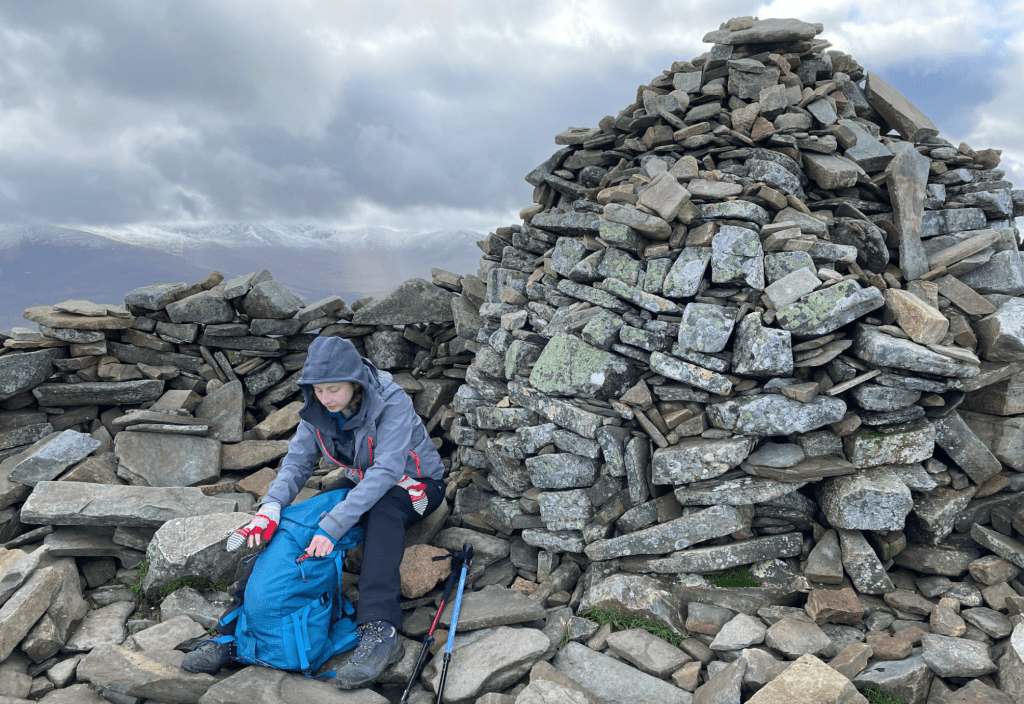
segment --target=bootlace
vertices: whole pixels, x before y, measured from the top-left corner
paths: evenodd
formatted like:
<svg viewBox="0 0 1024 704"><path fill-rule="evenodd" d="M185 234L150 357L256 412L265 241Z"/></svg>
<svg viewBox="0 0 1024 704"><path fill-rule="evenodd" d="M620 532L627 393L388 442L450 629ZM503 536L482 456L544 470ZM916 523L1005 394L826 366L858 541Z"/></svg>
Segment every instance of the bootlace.
<svg viewBox="0 0 1024 704"><path fill-rule="evenodd" d="M377 628L368 625L360 628L360 640L352 659L354 661L361 661L369 657L372 651L379 643L383 642L381 631Z"/></svg>

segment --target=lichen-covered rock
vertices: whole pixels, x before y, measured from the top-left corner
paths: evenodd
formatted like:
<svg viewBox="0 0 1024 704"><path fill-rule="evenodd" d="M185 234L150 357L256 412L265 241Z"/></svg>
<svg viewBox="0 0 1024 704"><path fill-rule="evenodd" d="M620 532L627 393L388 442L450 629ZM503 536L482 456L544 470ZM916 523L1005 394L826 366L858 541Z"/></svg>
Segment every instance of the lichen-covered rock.
<svg viewBox="0 0 1024 704"><path fill-rule="evenodd" d="M894 472L885 468L878 468L847 476L829 478L819 485L818 496L819 504L830 524L835 528L864 530L902 530L907 516L915 505L910 491Z"/></svg>
<svg viewBox="0 0 1024 704"><path fill-rule="evenodd" d="M880 291L874 287L862 288L855 280L841 282L833 286L807 294L798 301L787 306L778 311L777 318L779 325L784 329L799 337L813 337L827 334L883 306L884 300Z"/></svg>
<svg viewBox="0 0 1024 704"><path fill-rule="evenodd" d="M639 375L637 368L621 356L592 347L574 336L559 334L549 342L534 365L529 379L532 386L543 393L591 398L599 396L620 396L635 383Z"/></svg>

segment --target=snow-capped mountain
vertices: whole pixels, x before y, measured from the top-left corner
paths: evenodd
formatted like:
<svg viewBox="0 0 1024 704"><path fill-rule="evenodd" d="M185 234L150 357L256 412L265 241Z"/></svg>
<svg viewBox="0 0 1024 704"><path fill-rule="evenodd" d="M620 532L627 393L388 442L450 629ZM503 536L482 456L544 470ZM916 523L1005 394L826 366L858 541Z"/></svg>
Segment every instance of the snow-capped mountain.
<svg viewBox="0 0 1024 704"><path fill-rule="evenodd" d="M120 303L127 292L139 286L179 281L198 282L215 268L229 277L269 268L275 279L295 290L306 302L337 293L350 303L361 296L383 293L412 276L430 279L430 268L436 267L463 274L476 273L480 252L474 243L483 236L469 231L405 232L373 227L337 229L309 224L286 224L275 221L180 226L147 224L113 229L38 225L0 227L0 331L25 323L21 315L25 307L55 303L68 298L83 298L100 302Z"/></svg>

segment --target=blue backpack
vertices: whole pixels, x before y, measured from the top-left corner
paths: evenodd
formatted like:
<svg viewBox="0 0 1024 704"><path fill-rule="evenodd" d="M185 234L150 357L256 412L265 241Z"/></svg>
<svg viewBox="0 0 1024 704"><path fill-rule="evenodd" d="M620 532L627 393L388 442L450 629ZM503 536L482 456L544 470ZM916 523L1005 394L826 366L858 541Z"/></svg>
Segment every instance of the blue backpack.
<svg viewBox="0 0 1024 704"><path fill-rule="evenodd" d="M235 641L237 662L299 672L311 677L331 656L353 649L358 643L359 637L354 618L354 606L341 594L342 568L346 552L363 540L363 528L354 526L336 545L332 553L326 557L302 559L306 547L317 530L321 515L343 500L350 489L339 489L321 494L283 509L279 526L265 550L259 554L245 589L243 605L221 618L222 626L238 618L234 636L225 636L215 639L220 642Z"/></svg>

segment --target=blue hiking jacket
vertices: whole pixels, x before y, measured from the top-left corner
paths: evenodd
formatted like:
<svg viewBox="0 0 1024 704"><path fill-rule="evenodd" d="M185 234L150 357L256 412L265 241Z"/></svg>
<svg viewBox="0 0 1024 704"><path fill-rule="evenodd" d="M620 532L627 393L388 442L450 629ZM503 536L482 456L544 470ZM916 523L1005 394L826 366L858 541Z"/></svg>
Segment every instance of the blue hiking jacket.
<svg viewBox="0 0 1024 704"><path fill-rule="evenodd" d="M300 423L279 471L262 502L289 506L314 470L321 452L331 465L345 468L345 474L357 485L334 508L322 514L319 527L336 542L392 487L404 476L442 480L444 469L439 455L405 391L392 380L391 374L381 371L360 356L351 341L336 337L318 337L312 343L298 384L306 402L299 412ZM362 401L359 409L341 426L315 397L313 383L354 382L362 388Z"/></svg>

